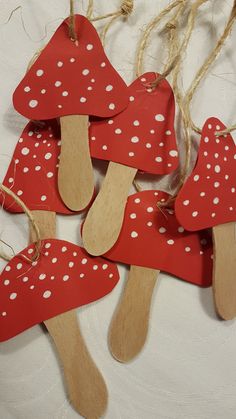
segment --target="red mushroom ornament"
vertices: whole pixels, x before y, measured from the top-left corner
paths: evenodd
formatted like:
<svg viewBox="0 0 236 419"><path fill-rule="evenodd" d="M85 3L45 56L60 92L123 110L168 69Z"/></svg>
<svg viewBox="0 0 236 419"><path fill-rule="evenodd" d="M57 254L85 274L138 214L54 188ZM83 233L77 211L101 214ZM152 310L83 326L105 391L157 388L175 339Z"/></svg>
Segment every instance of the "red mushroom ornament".
<svg viewBox="0 0 236 419"><path fill-rule="evenodd" d="M161 174L170 173L178 167L178 154L175 137L174 124L175 104L172 90L167 80L162 80L156 89L148 87L156 78L156 73L146 73L131 84L128 89L130 104L123 112L111 119L101 121L92 121L90 128L90 143L91 153L93 157L110 161L106 175L100 191L88 213L83 230L84 245L87 251L94 255L101 255L108 251L117 240L122 224L126 201L133 180L138 170L155 174Z"/></svg>
<svg viewBox="0 0 236 419"><path fill-rule="evenodd" d="M29 119L40 120L60 117L62 136L61 156L59 170L58 182L60 195L67 206L74 211L80 210L88 205L94 192L94 181L88 141L88 115L103 117L110 117L123 110L128 104L127 90L126 85L107 59L98 35L92 24L84 17L80 15L74 15L75 32L77 39L76 43L69 38L68 18L62 23L16 89L13 96L13 102L16 110Z"/></svg>
<svg viewBox="0 0 236 419"><path fill-rule="evenodd" d="M49 120L38 123L34 122L29 122L25 128L17 145L6 175L3 184L8 187L20 198L24 200L24 202L31 211L39 229L41 238L48 239L53 239L56 235L56 213L68 215L75 214L66 207L61 199L57 189L57 184L58 162L60 147L60 130L56 120ZM76 392L74 393L77 400L77 411L84 411L86 405L89 412L96 412L101 410L105 410L107 402L107 392L104 380L93 361L89 355L88 350L84 351L85 343L81 337L80 341L81 349L81 353L88 354L84 372L80 378L84 380L86 374L89 371L88 375L91 379L90 384L86 378L83 388L83 399L79 393L80 389L77 391L78 380L75 380ZM72 312L64 318L64 314L53 320L56 330L52 329L52 320L51 320L49 332L53 337L56 332L58 342L63 342L65 331L64 321L67 327L71 321L71 330L76 327L78 330L76 336L80 335L79 326L76 322L76 311ZM0 200L5 210L15 213L23 212L22 207L17 204L13 198L7 195L0 194ZM30 242L36 238L30 223ZM94 393L98 394L97 400L90 397L92 386ZM58 351L64 350L62 346ZM65 375L69 374L65 369ZM64 303L69 304L69 301Z"/></svg>
<svg viewBox="0 0 236 419"><path fill-rule="evenodd" d="M218 313L224 320L233 319L236 315L236 283L235 279L236 255L235 227L236 215L236 147L230 134L222 136L216 136L217 131L225 130L225 126L216 118L209 118L204 125L196 165L192 173L181 190L176 200L175 208L177 217L180 223L187 229L191 231L195 231L213 227L214 249L213 288L216 307Z"/></svg>
<svg viewBox="0 0 236 419"><path fill-rule="evenodd" d="M81 415L87 418L100 417L104 412L107 400L107 395L105 383L101 386L102 378L91 358L79 329L76 316L75 308L88 304L101 298L112 291L119 279L118 269L115 264L108 262L101 258L91 258L82 247L61 240L52 239L42 241L41 251L39 259L31 264L25 257L29 258L34 253L34 245L29 246L13 258L6 266L0 276L0 342L7 340L39 323L44 322L54 341L60 357L71 402ZM63 334L60 332L63 327Z"/></svg>
<svg viewBox="0 0 236 419"><path fill-rule="evenodd" d="M193 284L203 287L211 286L212 270L212 243L210 234L206 231L189 233L179 224L172 209L160 211L157 205L158 201L166 201L170 195L163 192L150 190L137 193L129 197L126 205L124 221L118 240L111 250L104 255L108 259L131 265L131 267L125 289L111 324L109 336L110 349L114 357L122 362L130 361L140 352L145 342L148 330L150 308L153 291L159 271L167 272Z"/></svg>

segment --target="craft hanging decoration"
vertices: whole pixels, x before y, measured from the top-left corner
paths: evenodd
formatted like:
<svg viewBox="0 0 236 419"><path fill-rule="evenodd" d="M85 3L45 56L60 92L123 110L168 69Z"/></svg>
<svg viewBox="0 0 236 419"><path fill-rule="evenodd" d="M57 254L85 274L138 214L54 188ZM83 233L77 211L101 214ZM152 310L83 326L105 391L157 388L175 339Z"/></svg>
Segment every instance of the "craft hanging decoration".
<svg viewBox="0 0 236 419"><path fill-rule="evenodd" d="M235 238L236 202L236 147L231 135L217 136L217 132L224 130L225 126L216 118L209 118L203 127L197 162L195 167L191 175L181 190L176 200L175 207L178 220L187 229L191 231L195 231L213 227L214 245L214 290L217 310L221 317L225 319L230 319L236 316L236 296L233 292L227 293L227 290L235 289L233 285L235 281L233 264L235 259L234 253L236 249ZM225 278L227 278L227 288L225 289Z"/></svg>
<svg viewBox="0 0 236 419"><path fill-rule="evenodd" d="M108 259L131 265L131 267L125 289L111 324L109 336L110 349L114 357L122 362L130 361L140 352L146 340L148 330L149 316L153 290L160 271L168 273L193 284L203 287L211 286L212 274L212 242L210 234L206 231L195 233L188 233L176 219L173 209L166 209L162 213L156 205L157 199L162 202L167 201L169 195L163 192L150 190L152 191L143 191L130 196L127 202L124 220L118 240L111 250L104 255Z"/></svg>
<svg viewBox="0 0 236 419"><path fill-rule="evenodd" d="M68 35L68 25L71 21L66 19L59 27L47 45L27 73L14 92L13 101L16 110L26 117L37 120L60 118L62 140L58 179L59 192L66 205L72 210L81 210L89 204L94 192L94 182L88 142L88 115L103 117L110 117L122 111L128 104L128 95L126 85L110 63L106 56L95 28L84 16L74 15L74 24L77 40L73 42Z"/></svg>
<svg viewBox="0 0 236 419"><path fill-rule="evenodd" d="M4 341L13 337L27 329L35 325L74 308L96 301L112 291L118 281L119 277L116 265L101 258L93 258L88 255L83 248L63 240L50 239L42 241L40 258L31 264L21 256L30 256L35 249L32 244L18 254L7 264L0 277L1 296L0 301L0 341Z"/></svg>
<svg viewBox="0 0 236 419"><path fill-rule="evenodd" d="M130 102L126 110L111 119L91 121L90 132L90 143L91 153L93 157L110 161L104 182L99 193L89 211L83 229L83 239L86 250L93 255L104 254L113 246L119 235L123 220L124 211L128 194L134 178L138 170L156 174L170 173L177 168L179 160L175 136L174 123L175 106L173 92L168 82L164 79L154 91L149 85L156 77L156 73L146 73L133 82L128 89Z"/></svg>

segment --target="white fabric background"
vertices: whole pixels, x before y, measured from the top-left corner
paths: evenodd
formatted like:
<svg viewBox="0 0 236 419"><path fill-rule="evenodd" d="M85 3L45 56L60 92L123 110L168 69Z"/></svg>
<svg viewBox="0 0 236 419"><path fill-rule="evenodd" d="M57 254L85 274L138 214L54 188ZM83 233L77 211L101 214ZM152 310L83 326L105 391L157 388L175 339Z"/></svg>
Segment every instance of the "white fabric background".
<svg viewBox="0 0 236 419"><path fill-rule="evenodd" d="M112 293L101 301L77 311L87 344L106 380L110 395L109 406L105 419L234 419L236 407L236 322L221 322L215 315L211 289L202 290L161 273L154 295L148 340L143 352L134 361L127 365L120 364L111 357L107 345L107 332L113 311L118 301L125 279L125 269L120 267L121 281ZM72 419L80 417L70 406L65 395L60 371L49 336L41 326L37 326L0 346L0 419ZM68 14L68 0L1 0L0 6L0 180L2 180L19 135L27 120L14 111L11 100L12 92L20 80L31 57L50 37L62 18ZM236 32L235 28L221 55L203 83L194 101L193 114L196 122L201 126L209 115L220 117L226 125L236 121L236 90L236 57L235 50ZM119 19L109 32L107 42L107 53L112 62L127 82L132 82L136 42L146 23L167 4L167 0L136 0L135 10L126 25ZM233 0L214 0L202 8L185 61L183 83L187 88L198 67L216 40L228 17ZM0 211L0 229L1 237L11 243L17 252L27 245L27 220L23 215L13 216ZM160 71L164 58L161 40L156 30L146 56L145 70ZM58 237L78 243L78 216L58 217ZM95 0L95 15L116 10L120 1ZM85 14L86 0L77 2L77 10ZM11 11L18 5L23 6L12 17L9 23L5 24ZM22 28L21 12L27 34ZM44 36L46 26L47 32L46 39L40 41ZM154 188L154 182L148 185Z"/></svg>

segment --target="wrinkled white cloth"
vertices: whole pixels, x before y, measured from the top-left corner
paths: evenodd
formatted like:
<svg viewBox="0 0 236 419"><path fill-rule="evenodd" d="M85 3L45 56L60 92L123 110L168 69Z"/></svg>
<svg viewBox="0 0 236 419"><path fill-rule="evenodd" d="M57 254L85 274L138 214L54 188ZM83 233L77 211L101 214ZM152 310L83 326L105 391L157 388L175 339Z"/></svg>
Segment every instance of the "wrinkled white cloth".
<svg viewBox="0 0 236 419"><path fill-rule="evenodd" d="M123 287L125 279L125 267L120 267L121 281L113 292L102 300L79 310L78 314L85 339L90 350L107 383L110 399L105 419L235 419L236 401L236 322L222 322L215 315L211 289L203 290L162 273L154 293L148 338L144 350L134 361L127 365L120 364L111 357L107 344L107 333L110 321ZM59 366L50 337L41 326L37 326L5 343L0 343L0 419L75 419L80 416L72 409L66 398ZM3 179L16 143L26 120L15 112L12 105L12 92L22 77L30 58L50 37L62 19L68 15L70 1L40 0L1 0L0 6L0 180ZM227 43L220 57L201 86L192 106L192 113L197 124L202 126L208 116L217 116L227 125L235 121L236 89L235 77L236 67L236 56L235 51L236 31L234 27L231 38ZM134 78L134 65L137 41L146 23L170 2L164 0L135 0L135 11L126 23L119 18L108 33L106 50L109 57L128 84ZM211 49L222 30L229 14L232 1L218 0L202 8L185 60L183 81L184 89L188 87L197 69ZM0 237L10 243L17 252L27 245L28 230L26 216L12 215L0 211ZM145 70L160 71L165 58L160 36L157 29L153 34L145 59ZM77 216L67 217L58 217L58 237L80 244ZM100 15L117 9L119 1L95 1L95 14ZM163 186L167 183L154 182L153 177L146 177L145 188ZM76 3L77 10L85 14L87 1ZM12 10L19 5L23 6L13 14L9 22L5 24Z"/></svg>

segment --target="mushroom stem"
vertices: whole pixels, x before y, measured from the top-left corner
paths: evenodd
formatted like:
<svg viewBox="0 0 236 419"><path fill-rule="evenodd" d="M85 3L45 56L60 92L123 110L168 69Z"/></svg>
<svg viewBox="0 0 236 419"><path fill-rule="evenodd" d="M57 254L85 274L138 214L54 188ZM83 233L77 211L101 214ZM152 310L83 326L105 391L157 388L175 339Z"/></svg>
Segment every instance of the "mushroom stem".
<svg viewBox="0 0 236 419"><path fill-rule="evenodd" d="M58 188L62 199L68 208L74 211L79 211L85 209L92 199L94 191L94 180L93 169L90 155L88 135L88 115L69 115L60 118L61 130L61 151L58 175Z"/></svg>
<svg viewBox="0 0 236 419"><path fill-rule="evenodd" d="M226 320L232 320L236 315L236 222L232 222L213 227L214 258L213 279L213 290L216 309L220 317Z"/></svg>
<svg viewBox="0 0 236 419"><path fill-rule="evenodd" d="M107 407L108 397L106 385L102 376L90 355L82 336L76 314L76 310L72 310L44 322L54 342L62 364L69 398L73 406L80 414L86 418L97 418L103 415ZM48 238L55 238L56 234L56 213L48 211L32 211L39 228L42 240ZM30 223L30 240L34 240L34 233Z"/></svg>
<svg viewBox="0 0 236 419"><path fill-rule="evenodd" d="M157 277L160 271L152 269L136 266L131 266L129 274L125 288L111 324L109 334L109 346L112 354L119 362L128 362L138 355L145 343L148 331L150 310L153 292L157 279Z"/></svg>
<svg viewBox="0 0 236 419"><path fill-rule="evenodd" d="M112 162L110 161L107 172L100 191L89 211L84 224L83 231L83 240L85 249L92 255L97 256L105 253L110 250L117 240L122 226L125 208L128 195L134 178L137 172L137 169Z"/></svg>

